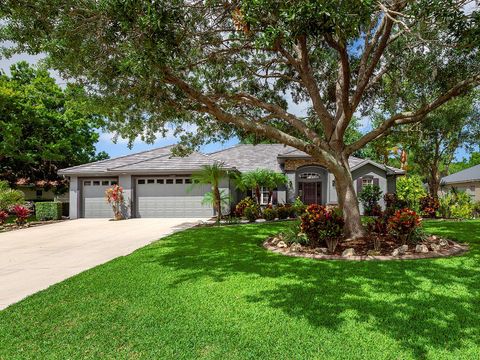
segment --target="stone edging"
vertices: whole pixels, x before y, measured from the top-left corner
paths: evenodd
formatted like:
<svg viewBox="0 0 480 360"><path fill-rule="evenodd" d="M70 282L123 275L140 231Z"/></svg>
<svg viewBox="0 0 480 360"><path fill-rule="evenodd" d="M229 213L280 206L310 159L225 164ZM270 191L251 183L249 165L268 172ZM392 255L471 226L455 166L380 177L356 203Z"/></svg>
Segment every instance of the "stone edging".
<svg viewBox="0 0 480 360"><path fill-rule="evenodd" d="M411 260L455 256L463 254L469 250L469 246L466 244L460 244L451 240L447 240L454 245L446 250L442 250L438 252L431 251L428 253L416 253L397 256L377 255L347 256L322 254L290 251L287 249L276 247L268 244L268 239L262 243L264 248L275 253L288 256L297 257L309 258L323 260L347 260L360 261L377 260L381 261L396 260Z"/></svg>

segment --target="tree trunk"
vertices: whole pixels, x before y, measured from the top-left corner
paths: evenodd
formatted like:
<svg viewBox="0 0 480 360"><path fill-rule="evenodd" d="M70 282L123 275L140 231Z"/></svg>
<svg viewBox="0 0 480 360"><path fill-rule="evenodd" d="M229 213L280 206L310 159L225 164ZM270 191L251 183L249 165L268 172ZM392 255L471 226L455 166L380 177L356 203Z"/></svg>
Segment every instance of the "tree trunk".
<svg viewBox="0 0 480 360"><path fill-rule="evenodd" d="M257 185L255 188L255 194L257 202L257 204L261 205L261 198L260 187Z"/></svg>
<svg viewBox="0 0 480 360"><path fill-rule="evenodd" d="M269 205L271 203L273 195L273 190L269 190L268 199L267 205Z"/></svg>
<svg viewBox="0 0 480 360"><path fill-rule="evenodd" d="M347 239L355 239L364 236L364 229L361 220L358 201L357 198L351 173L347 163L343 160L344 165L339 165L332 171L335 177L336 183L336 188L340 209L342 210L345 223L344 232Z"/></svg>
<svg viewBox="0 0 480 360"><path fill-rule="evenodd" d="M215 186L214 189L215 202L215 206L217 211L217 217L218 221L220 221L222 216L221 201L221 195L218 186Z"/></svg>

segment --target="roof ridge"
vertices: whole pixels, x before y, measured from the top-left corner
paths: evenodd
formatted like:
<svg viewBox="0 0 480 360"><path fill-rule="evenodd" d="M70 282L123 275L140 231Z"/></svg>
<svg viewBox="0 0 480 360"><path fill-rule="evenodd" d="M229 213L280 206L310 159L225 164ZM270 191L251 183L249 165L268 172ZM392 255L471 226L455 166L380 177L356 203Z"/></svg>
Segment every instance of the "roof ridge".
<svg viewBox="0 0 480 360"><path fill-rule="evenodd" d="M208 155L208 156L219 153L236 148L237 147L239 147L245 145L249 145L247 144L237 143L239 144L236 144L230 147L223 149L219 150L206 154L203 155Z"/></svg>

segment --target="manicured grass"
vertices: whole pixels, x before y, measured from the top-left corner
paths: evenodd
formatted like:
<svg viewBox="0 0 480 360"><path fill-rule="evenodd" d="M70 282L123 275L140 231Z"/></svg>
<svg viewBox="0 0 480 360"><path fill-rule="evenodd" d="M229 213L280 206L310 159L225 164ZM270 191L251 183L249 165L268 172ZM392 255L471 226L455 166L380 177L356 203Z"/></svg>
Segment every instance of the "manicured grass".
<svg viewBox="0 0 480 360"><path fill-rule="evenodd" d="M471 251L462 257L408 261L368 262L318 261L308 259L287 257L267 252L260 246L265 237L280 230L286 223L246 225L192 229L171 236L123 258L118 259L56 285L0 312L0 358L60 358L262 359L478 359L480 349L480 221L458 222L438 222L426 222L426 230L470 243Z"/></svg>

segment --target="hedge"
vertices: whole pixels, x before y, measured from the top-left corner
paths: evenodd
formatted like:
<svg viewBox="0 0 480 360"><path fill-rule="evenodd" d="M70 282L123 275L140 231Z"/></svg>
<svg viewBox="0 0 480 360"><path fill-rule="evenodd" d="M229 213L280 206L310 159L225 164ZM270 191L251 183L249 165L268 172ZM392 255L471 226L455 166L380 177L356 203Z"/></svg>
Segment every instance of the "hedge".
<svg viewBox="0 0 480 360"><path fill-rule="evenodd" d="M47 220L57 220L61 219L62 215L62 202L37 202L35 205L35 211L37 219L42 221Z"/></svg>

